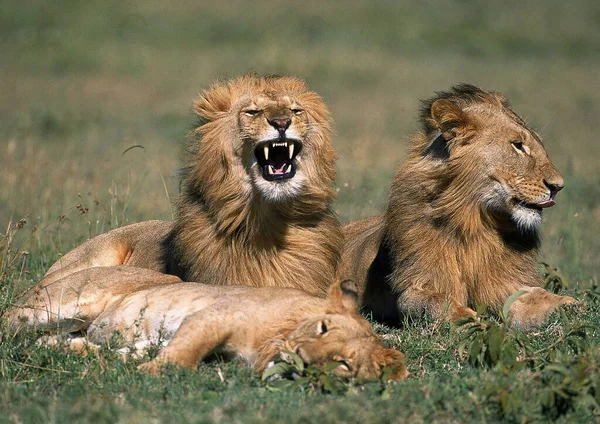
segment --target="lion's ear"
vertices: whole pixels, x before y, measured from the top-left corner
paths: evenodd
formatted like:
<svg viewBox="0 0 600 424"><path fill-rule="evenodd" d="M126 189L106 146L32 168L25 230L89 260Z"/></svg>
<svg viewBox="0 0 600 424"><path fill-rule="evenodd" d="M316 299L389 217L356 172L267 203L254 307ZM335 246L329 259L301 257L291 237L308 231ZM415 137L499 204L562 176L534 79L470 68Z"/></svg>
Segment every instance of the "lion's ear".
<svg viewBox="0 0 600 424"><path fill-rule="evenodd" d="M194 105L195 111L200 117L209 121L212 121L219 117L220 115L229 111L232 105L232 95L230 86L217 83L209 89L203 92L199 98L195 101Z"/></svg>
<svg viewBox="0 0 600 424"><path fill-rule="evenodd" d="M387 378L388 380L393 381L398 381L402 380L407 377L409 373L405 366L404 360L405 356L402 352L394 349L384 349L377 353L376 358L379 364L382 368L387 366L391 367L392 373Z"/></svg>
<svg viewBox="0 0 600 424"><path fill-rule="evenodd" d="M466 113L456 104L446 99L438 99L431 105L430 112L429 123L439 130L441 134L446 141L454 140L459 141L470 138L474 133L474 127L471 123Z"/></svg>
<svg viewBox="0 0 600 424"><path fill-rule="evenodd" d="M358 297L357 286L355 282L350 280L345 280L340 283L333 284L330 288L329 292L328 301L327 313L345 314L350 313L358 313Z"/></svg>

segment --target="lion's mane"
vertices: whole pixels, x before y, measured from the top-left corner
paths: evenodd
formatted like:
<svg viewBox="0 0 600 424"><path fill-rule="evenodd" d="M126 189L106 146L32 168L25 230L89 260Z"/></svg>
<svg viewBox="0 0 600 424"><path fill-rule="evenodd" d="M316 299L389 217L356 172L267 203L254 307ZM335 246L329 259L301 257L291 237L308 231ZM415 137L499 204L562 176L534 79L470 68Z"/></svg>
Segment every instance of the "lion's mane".
<svg viewBox="0 0 600 424"><path fill-rule="evenodd" d="M196 101L194 108L201 122L191 136L182 174L181 193L177 202L178 213L172 233L164 243L163 252L169 258L167 272L175 274L188 281L200 281L212 284L293 287L324 296L329 285L333 282L341 248L342 238L338 222L332 209L333 189L332 185L335 178L335 154L331 145L330 113L318 95L308 90L303 81L292 77L258 76L250 74L240 78L216 83ZM298 100L307 116L308 122L299 165L303 178L302 188L293 196L282 201L274 201L263 195L251 179L241 156L247 150L245 136L239 128L239 103L253 96L264 96L278 99L285 96Z"/></svg>

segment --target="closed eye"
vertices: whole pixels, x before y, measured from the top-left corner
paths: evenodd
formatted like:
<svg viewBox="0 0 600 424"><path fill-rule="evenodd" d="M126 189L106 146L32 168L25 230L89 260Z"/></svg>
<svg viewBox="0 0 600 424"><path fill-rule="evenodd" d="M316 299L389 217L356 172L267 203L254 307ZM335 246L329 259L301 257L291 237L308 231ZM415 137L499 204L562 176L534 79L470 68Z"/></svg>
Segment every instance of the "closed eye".
<svg viewBox="0 0 600 424"><path fill-rule="evenodd" d="M249 116L255 116L261 113L261 110L249 109L251 110L245 110L244 113Z"/></svg>
<svg viewBox="0 0 600 424"><path fill-rule="evenodd" d="M346 371L350 371L350 369L351 369L349 365L346 361L340 360L342 361L338 361L340 365L339 366L342 370Z"/></svg>
<svg viewBox="0 0 600 424"><path fill-rule="evenodd" d="M297 109L291 109L291 110L294 114L298 115L304 112L304 110L303 109L299 109L295 108Z"/></svg>

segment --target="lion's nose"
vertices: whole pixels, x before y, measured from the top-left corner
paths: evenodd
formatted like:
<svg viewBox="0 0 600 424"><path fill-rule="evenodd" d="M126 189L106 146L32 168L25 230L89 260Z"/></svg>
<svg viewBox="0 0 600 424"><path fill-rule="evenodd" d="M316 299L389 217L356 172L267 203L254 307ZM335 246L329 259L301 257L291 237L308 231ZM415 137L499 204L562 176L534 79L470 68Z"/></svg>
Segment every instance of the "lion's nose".
<svg viewBox="0 0 600 424"><path fill-rule="evenodd" d="M564 180L561 179L549 180L544 179L544 183L551 193L551 197L555 195L556 193L564 188Z"/></svg>
<svg viewBox="0 0 600 424"><path fill-rule="evenodd" d="M277 131L283 132L287 130L291 124L291 119L289 118L275 118L271 119L267 119L269 124L274 127Z"/></svg>

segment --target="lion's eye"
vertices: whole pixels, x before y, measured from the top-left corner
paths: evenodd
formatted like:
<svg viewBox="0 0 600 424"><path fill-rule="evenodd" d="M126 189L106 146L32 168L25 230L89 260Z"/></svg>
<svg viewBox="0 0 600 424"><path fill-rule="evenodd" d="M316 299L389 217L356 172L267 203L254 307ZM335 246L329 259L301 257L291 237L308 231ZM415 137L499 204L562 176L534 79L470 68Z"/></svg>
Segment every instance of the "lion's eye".
<svg viewBox="0 0 600 424"><path fill-rule="evenodd" d="M245 110L244 113L249 116L255 116L261 113L261 111L260 110L252 109L248 109L250 110Z"/></svg>
<svg viewBox="0 0 600 424"><path fill-rule="evenodd" d="M326 333L328 330L326 325L324 321L319 321L317 324L317 335L321 335Z"/></svg>
<svg viewBox="0 0 600 424"><path fill-rule="evenodd" d="M519 141L513 141L511 143L513 147L516 151L521 152L527 154L529 149L525 146L523 142Z"/></svg>
<svg viewBox="0 0 600 424"><path fill-rule="evenodd" d="M299 109L295 108L297 109L291 109L291 110L294 114L299 115L303 113L304 111L303 109Z"/></svg>

